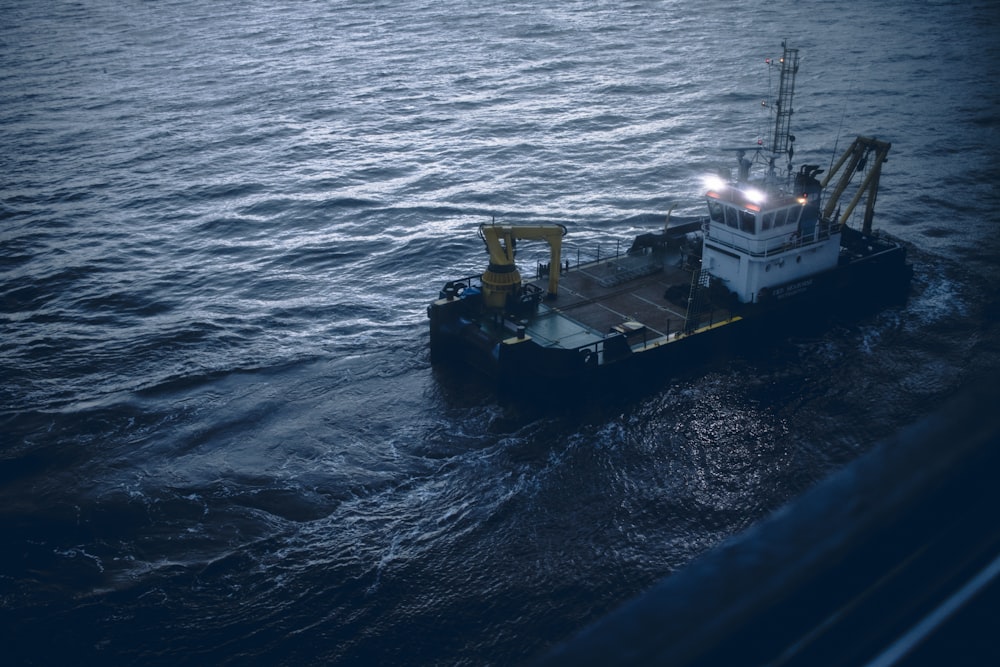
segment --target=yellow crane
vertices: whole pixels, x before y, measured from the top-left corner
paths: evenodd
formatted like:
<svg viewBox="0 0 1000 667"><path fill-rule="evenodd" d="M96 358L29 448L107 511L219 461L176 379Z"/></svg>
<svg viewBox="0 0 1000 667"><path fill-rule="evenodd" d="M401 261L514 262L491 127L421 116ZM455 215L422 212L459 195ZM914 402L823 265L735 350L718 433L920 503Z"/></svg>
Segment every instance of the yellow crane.
<svg viewBox="0 0 1000 667"><path fill-rule="evenodd" d="M479 233L486 245L489 255L489 265L481 277L484 302L488 308L504 310L510 296L517 297L521 287L521 277L515 264L515 248L517 240L545 240L550 248L548 296L555 297L558 293L558 285L561 263L561 241L567 230L564 225L556 223L543 223L531 225L507 225L491 223L480 225Z"/></svg>
<svg viewBox="0 0 1000 667"><path fill-rule="evenodd" d="M844 225L863 196L867 195L862 233L870 234L882 165L886 162L891 143L868 137L859 136L832 167L821 184L824 189L847 162L847 166L842 171L833 191L828 197L823 213L823 218L830 219L842 196L856 173L865 172L864 178L844 212L836 222L840 226Z"/></svg>

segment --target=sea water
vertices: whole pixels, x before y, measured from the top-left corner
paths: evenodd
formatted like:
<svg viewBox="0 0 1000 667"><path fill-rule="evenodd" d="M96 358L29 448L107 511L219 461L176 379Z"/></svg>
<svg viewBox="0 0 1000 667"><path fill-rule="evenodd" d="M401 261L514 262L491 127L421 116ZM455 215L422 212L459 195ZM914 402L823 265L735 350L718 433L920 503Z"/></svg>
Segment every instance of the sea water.
<svg viewBox="0 0 1000 667"><path fill-rule="evenodd" d="M6 1L0 40L0 616L6 664L512 664L536 657L934 409L973 378L999 369L997 276L1000 269L997 4L990 2L671 2L436 2ZM569 228L568 244L613 244L661 225L667 212L701 214L701 176L736 162L725 149L767 139L777 74L764 60L780 56L782 40L801 50L794 111L797 161L827 165L858 133L892 142L874 226L907 242L916 273L907 305L673 378L649 396L568 407L501 402L477 376L430 366L425 308L445 281L483 271L487 257L475 230L481 222L561 222Z"/></svg>

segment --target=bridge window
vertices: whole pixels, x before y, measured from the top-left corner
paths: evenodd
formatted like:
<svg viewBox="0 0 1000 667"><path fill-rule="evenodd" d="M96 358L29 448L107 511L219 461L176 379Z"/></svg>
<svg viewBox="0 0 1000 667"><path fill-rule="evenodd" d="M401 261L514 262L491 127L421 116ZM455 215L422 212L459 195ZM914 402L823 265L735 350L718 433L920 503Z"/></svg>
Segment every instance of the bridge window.
<svg viewBox="0 0 1000 667"><path fill-rule="evenodd" d="M788 218L789 224L793 224L798 225L801 216L805 207L800 205L789 209L789 214Z"/></svg>
<svg viewBox="0 0 1000 667"><path fill-rule="evenodd" d="M738 212L736 209L727 206L725 209L725 220L728 227L734 228L739 228Z"/></svg>
<svg viewBox="0 0 1000 667"><path fill-rule="evenodd" d="M797 224L803 209L801 205L794 205L784 208L760 213L761 224L760 231L766 231L774 229L778 229L785 226ZM752 213L748 212L743 212L746 217L746 224L751 224ZM750 231L747 227L746 231Z"/></svg>
<svg viewBox="0 0 1000 667"><path fill-rule="evenodd" d="M742 232L755 233L755 227L756 217L754 213L744 210L739 210L740 220L740 228Z"/></svg>
<svg viewBox="0 0 1000 667"><path fill-rule="evenodd" d="M717 222L724 222L723 206L718 201L709 201L709 211L711 220Z"/></svg>

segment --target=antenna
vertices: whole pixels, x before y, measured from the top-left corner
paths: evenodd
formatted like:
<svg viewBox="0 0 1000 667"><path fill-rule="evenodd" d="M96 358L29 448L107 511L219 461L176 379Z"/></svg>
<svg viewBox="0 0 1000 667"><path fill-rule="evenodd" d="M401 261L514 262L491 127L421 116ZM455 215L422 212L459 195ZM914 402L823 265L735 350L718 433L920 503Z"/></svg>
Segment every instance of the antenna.
<svg viewBox="0 0 1000 667"><path fill-rule="evenodd" d="M779 64L780 77L777 98L772 102L765 100L761 105L774 109L774 128L769 147L764 145L764 140L758 136L757 146L746 148L741 147L722 149L736 151L739 168L739 182L748 180L750 167L759 159L763 160L767 165L765 181L770 185L776 185L779 180L776 175L776 166L779 156L787 157L787 178L791 179L795 137L790 131L795 83L795 79L799 66L799 58L798 49L787 47L787 40L782 40L783 53L778 62L769 57L764 60L768 66ZM745 154L750 151L754 152L753 160L746 159ZM769 69L768 82L768 97L771 93L770 73Z"/></svg>

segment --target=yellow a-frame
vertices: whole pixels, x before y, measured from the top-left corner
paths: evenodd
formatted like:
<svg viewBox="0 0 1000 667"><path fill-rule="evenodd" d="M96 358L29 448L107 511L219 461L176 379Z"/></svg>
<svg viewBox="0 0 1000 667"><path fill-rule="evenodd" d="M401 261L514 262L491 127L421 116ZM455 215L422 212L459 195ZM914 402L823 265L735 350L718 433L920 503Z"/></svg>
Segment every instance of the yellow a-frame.
<svg viewBox="0 0 1000 667"><path fill-rule="evenodd" d="M841 169L847 163L834 189L828 196L823 213L824 219L830 219L841 197L855 174L867 170L867 173L854 196L836 224L843 227L862 197L867 194L865 212L862 233L870 234L882 165L886 160L892 144L867 137L857 137L852 144L831 169L822 182L824 188Z"/></svg>

